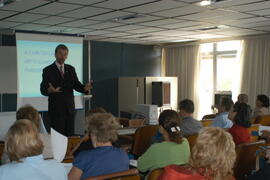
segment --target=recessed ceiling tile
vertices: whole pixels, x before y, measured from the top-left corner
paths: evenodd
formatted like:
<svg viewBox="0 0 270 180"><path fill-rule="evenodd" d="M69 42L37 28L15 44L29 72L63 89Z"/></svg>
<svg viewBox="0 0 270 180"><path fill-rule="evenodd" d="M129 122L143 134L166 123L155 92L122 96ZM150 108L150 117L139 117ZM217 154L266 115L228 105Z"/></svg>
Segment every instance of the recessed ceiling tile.
<svg viewBox="0 0 270 180"><path fill-rule="evenodd" d="M72 29L69 27L55 26L49 26L46 28L40 29L39 31L47 32L62 33L70 33L68 32Z"/></svg>
<svg viewBox="0 0 270 180"><path fill-rule="evenodd" d="M13 15L17 13L18 12L8 11L1 11L0 9L0 19L5 19L5 18Z"/></svg>
<svg viewBox="0 0 270 180"><path fill-rule="evenodd" d="M151 26L158 26L177 23L183 22L182 20L174 19L168 18L170 19L165 19L150 21L143 23L139 23L140 25Z"/></svg>
<svg viewBox="0 0 270 180"><path fill-rule="evenodd" d="M199 25L204 24L203 22L189 21L183 21L183 22L171 24L159 26L163 28L174 29L185 27L187 27Z"/></svg>
<svg viewBox="0 0 270 180"><path fill-rule="evenodd" d="M262 1L264 2L259 2L247 4L245 5L234 6L227 8L229 9L241 12L255 11L257 10L270 8L270 1Z"/></svg>
<svg viewBox="0 0 270 180"><path fill-rule="evenodd" d="M263 10L255 11L249 12L249 13L260 16L266 16L270 15L270 9L267 9Z"/></svg>
<svg viewBox="0 0 270 180"><path fill-rule="evenodd" d="M60 2L70 3L75 4L85 5L89 5L104 1L105 0L60 0Z"/></svg>
<svg viewBox="0 0 270 180"><path fill-rule="evenodd" d="M154 13L150 13L157 16L168 17L174 17L186 15L200 12L207 10L209 9L206 7L197 6L193 5L190 5L186 6L178 8L162 11Z"/></svg>
<svg viewBox="0 0 270 180"><path fill-rule="evenodd" d="M110 28L110 30L115 31L128 31L136 29L146 28L144 26L134 25L126 25L118 27Z"/></svg>
<svg viewBox="0 0 270 180"><path fill-rule="evenodd" d="M78 28L72 28L70 29L69 29L68 33L79 34L86 32L87 32L92 29Z"/></svg>
<svg viewBox="0 0 270 180"><path fill-rule="evenodd" d="M10 21L21 22L32 22L39 19L47 17L46 15L42 15L27 13L21 13L23 14L19 14L6 19L6 20Z"/></svg>
<svg viewBox="0 0 270 180"><path fill-rule="evenodd" d="M132 30L128 32L133 33L148 33L158 31L164 30L163 29L151 27L147 27L147 28Z"/></svg>
<svg viewBox="0 0 270 180"><path fill-rule="evenodd" d="M1 7L1 9L6 10L12 10L21 12L24 11L37 7L41 6L42 5L49 4L49 1L39 0L18 0L16 1L6 5L3 7Z"/></svg>
<svg viewBox="0 0 270 180"><path fill-rule="evenodd" d="M94 16L88 19L97 20L102 20L100 21L110 20L121 17L129 15L133 14L132 13L121 11L113 11L115 12L110 12L105 14Z"/></svg>
<svg viewBox="0 0 270 180"><path fill-rule="evenodd" d="M66 22L71 21L75 20L74 19L62 17L56 16L51 16L47 18L46 18L36 21L35 22L35 23L42 24L55 25Z"/></svg>
<svg viewBox="0 0 270 180"><path fill-rule="evenodd" d="M105 13L111 11L111 10L101 8L91 7L85 7L83 8L82 8L75 10L65 13L61 14L61 16L71 17L80 18L84 18L100 14Z"/></svg>
<svg viewBox="0 0 270 180"><path fill-rule="evenodd" d="M266 26L270 25L270 21L263 21L259 22L255 22L251 23L240 24L238 25L239 27L250 28L258 27L262 26Z"/></svg>
<svg viewBox="0 0 270 180"><path fill-rule="evenodd" d="M202 19L202 21L206 22L215 23L221 23L227 20L235 20L245 18L254 18L255 16L248 14L235 12L231 12L226 15L213 17L211 17Z"/></svg>
<svg viewBox="0 0 270 180"><path fill-rule="evenodd" d="M102 35L112 33L111 31L101 30L96 30L92 31L86 32L83 34L90 35Z"/></svg>
<svg viewBox="0 0 270 180"><path fill-rule="evenodd" d="M255 17L253 18L248 18L240 19L234 20L236 19L230 20L224 20L223 19L222 24L229 25L238 25L248 23L259 22L263 21L267 21L270 19L263 17Z"/></svg>
<svg viewBox="0 0 270 180"><path fill-rule="evenodd" d="M86 19L82 19L80 20L76 20L69 22L61 24L62 26L75 27L81 27L90 25L99 23L99 21L95 21Z"/></svg>
<svg viewBox="0 0 270 180"><path fill-rule="evenodd" d="M161 1L153 2L151 3L126 9L128 11L138 13L148 13L155 12L159 11L173 8L180 7L187 5L186 3L170 0L165 0Z"/></svg>
<svg viewBox="0 0 270 180"><path fill-rule="evenodd" d="M130 35L129 33L119 32L116 32L112 33L105 34L102 36L109 37L120 37Z"/></svg>
<svg viewBox="0 0 270 180"><path fill-rule="evenodd" d="M53 15L60 14L61 16L61 13L69 11L80 8L81 7L83 6L75 5L61 3L55 2L50 4L49 4L32 10L28 12L43 14Z"/></svg>
<svg viewBox="0 0 270 180"><path fill-rule="evenodd" d="M209 10L194 14L184 16L180 16L179 18L187 20L199 20L206 19L210 17L212 18L220 16L228 15L228 14L232 12L230 11L223 10L219 9L215 9L217 10Z"/></svg>
<svg viewBox="0 0 270 180"><path fill-rule="evenodd" d="M15 27L16 30L19 30L17 29L22 30L27 30L31 31L34 30L38 30L43 29L48 27L48 25L33 24L29 23L30 24L23 24Z"/></svg>
<svg viewBox="0 0 270 180"><path fill-rule="evenodd" d="M266 26L255 27L252 29L258 30L270 32L270 25Z"/></svg>
<svg viewBox="0 0 270 180"><path fill-rule="evenodd" d="M95 24L87 26L86 27L86 28L97 29L103 29L110 28L110 31L112 27L122 26L123 24L112 22L102 22L104 23Z"/></svg>
<svg viewBox="0 0 270 180"><path fill-rule="evenodd" d="M147 3L157 1L155 0L107 0L109 1L100 2L102 3L95 4L95 6L100 7L115 9L120 9L134 6L138 5L147 4Z"/></svg>
<svg viewBox="0 0 270 180"><path fill-rule="evenodd" d="M234 6L247 4L254 3L259 1L263 1L261 0L229 0L227 1L223 1L216 3L211 4L210 6L216 8L222 8Z"/></svg>
<svg viewBox="0 0 270 180"><path fill-rule="evenodd" d="M0 21L0 28L11 28L21 24L21 23L12 22L6 21Z"/></svg>

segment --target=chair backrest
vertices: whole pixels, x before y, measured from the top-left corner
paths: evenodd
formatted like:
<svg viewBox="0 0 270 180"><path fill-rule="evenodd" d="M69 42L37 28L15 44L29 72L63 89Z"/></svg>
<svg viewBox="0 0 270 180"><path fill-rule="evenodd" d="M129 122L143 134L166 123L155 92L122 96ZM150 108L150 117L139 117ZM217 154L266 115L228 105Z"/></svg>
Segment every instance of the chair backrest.
<svg viewBox="0 0 270 180"><path fill-rule="evenodd" d="M76 146L80 143L80 137L78 136L72 136L68 137L68 142L67 151L65 157L63 161L65 163L69 163L73 162L73 156L72 151L75 147Z"/></svg>
<svg viewBox="0 0 270 180"><path fill-rule="evenodd" d="M164 169L162 168L158 169L156 169L151 171L148 176L147 180L157 180L159 176L163 173Z"/></svg>
<svg viewBox="0 0 270 180"><path fill-rule="evenodd" d="M236 148L236 152L237 156L235 165L234 170L234 177L238 180L244 179L245 175L247 175L251 174L252 170L254 170L256 166L256 156L255 154L259 147L264 145L267 143L263 140L260 141L242 144L237 146Z"/></svg>
<svg viewBox="0 0 270 180"><path fill-rule="evenodd" d="M266 116L261 116L255 119L257 120L254 122L262 125L265 126L270 126L270 115L264 115Z"/></svg>
<svg viewBox="0 0 270 180"><path fill-rule="evenodd" d="M2 141L0 141L0 158L1 160L4 150L4 142Z"/></svg>
<svg viewBox="0 0 270 180"><path fill-rule="evenodd" d="M207 119L201 121L201 122L203 126L203 127L207 127L211 126L211 125L213 121L213 119L208 119L206 120Z"/></svg>
<svg viewBox="0 0 270 180"><path fill-rule="evenodd" d="M91 178L87 178L84 180L102 180L106 179L121 180L140 180L139 171L136 168L128 170L115 173L108 174L99 176L89 177Z"/></svg>
<svg viewBox="0 0 270 180"><path fill-rule="evenodd" d="M202 119L202 120L207 119L214 119L216 116L216 114L206 114L208 115L204 115Z"/></svg>
<svg viewBox="0 0 270 180"><path fill-rule="evenodd" d="M192 134L194 135L184 136L186 137L188 141L190 146L190 150L192 150L192 148L196 142L196 140L198 136L198 134Z"/></svg>
<svg viewBox="0 0 270 180"><path fill-rule="evenodd" d="M247 129L249 130L251 137L251 142L255 142L258 141L259 137L258 133L260 124L252 124L250 128Z"/></svg>
<svg viewBox="0 0 270 180"><path fill-rule="evenodd" d="M158 130L159 125L147 125L149 126L139 127L136 131L134 137L134 141L132 146L132 150L131 153L136 156L140 156L148 149L151 144L151 140L153 136L155 136Z"/></svg>

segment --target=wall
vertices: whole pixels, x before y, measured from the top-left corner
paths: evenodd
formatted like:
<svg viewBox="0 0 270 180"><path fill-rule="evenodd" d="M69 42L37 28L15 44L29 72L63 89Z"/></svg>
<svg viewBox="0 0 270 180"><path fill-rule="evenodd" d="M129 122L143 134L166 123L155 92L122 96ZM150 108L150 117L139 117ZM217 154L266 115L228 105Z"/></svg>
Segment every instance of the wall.
<svg viewBox="0 0 270 180"><path fill-rule="evenodd" d="M161 54L160 49L154 48L154 46L148 45L141 45L118 43L105 42L91 41L91 78L92 78L94 87L92 91L93 97L91 103L92 108L98 107L102 107L115 115L119 114L118 113L118 83L117 78L123 76L121 77L130 76L160 76L161 64Z"/></svg>

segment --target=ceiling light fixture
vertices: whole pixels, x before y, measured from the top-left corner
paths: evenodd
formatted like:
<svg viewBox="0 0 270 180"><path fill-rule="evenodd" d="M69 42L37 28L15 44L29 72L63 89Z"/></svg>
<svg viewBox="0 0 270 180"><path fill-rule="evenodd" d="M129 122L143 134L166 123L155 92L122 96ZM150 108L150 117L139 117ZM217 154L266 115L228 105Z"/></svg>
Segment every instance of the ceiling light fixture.
<svg viewBox="0 0 270 180"><path fill-rule="evenodd" d="M15 2L17 0L0 0L0 8L3 7L8 4Z"/></svg>
<svg viewBox="0 0 270 180"><path fill-rule="evenodd" d="M200 2L199 1L198 5L203 6L207 6L212 4L212 0L204 0Z"/></svg>

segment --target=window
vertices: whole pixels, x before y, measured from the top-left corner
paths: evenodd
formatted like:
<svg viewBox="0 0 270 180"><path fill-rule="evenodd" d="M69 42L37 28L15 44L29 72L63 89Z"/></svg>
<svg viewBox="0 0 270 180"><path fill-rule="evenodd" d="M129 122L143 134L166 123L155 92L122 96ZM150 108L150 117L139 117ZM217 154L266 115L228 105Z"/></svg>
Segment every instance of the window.
<svg viewBox="0 0 270 180"><path fill-rule="evenodd" d="M214 94L221 91L232 92L233 90L233 86L235 74L234 74L237 61L237 53L240 46L240 41L225 41L221 42L201 44L200 80L200 85L199 83L200 91L200 101L202 101L201 108L201 115L213 113L211 107L214 103Z"/></svg>

